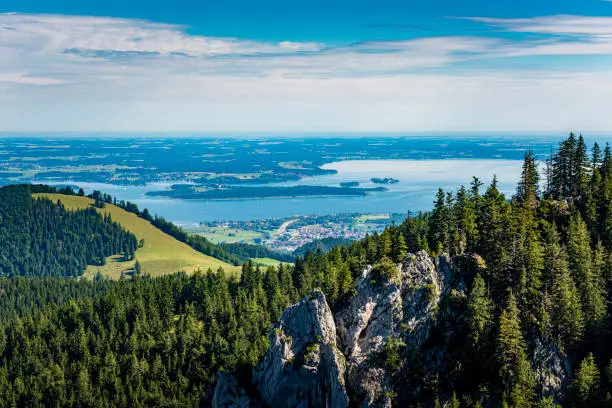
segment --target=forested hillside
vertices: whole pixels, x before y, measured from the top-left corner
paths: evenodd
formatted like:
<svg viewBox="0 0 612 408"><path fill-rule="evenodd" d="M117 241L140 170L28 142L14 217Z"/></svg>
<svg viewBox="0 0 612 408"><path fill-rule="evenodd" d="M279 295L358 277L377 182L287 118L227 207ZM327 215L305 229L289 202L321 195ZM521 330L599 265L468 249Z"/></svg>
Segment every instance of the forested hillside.
<svg viewBox="0 0 612 408"><path fill-rule="evenodd" d="M189 273L199 270L205 271L211 268L215 270L221 266L229 273L239 273L240 268L207 255L163 232L149 221L118 206L83 196L48 193L35 193L34 197L45 197L55 202L59 200L68 210L76 210L93 208L100 214L111 219L136 236L138 243L138 248L133 257L127 259L122 256L115 256L108 258L106 264L102 266L95 265L88 267L84 275L86 278L103 277L118 279L136 274L145 274L153 277L183 271Z"/></svg>
<svg viewBox="0 0 612 408"><path fill-rule="evenodd" d="M147 208L140 210L136 204L129 201L118 200L110 195L98 191L94 191L88 196L93 199L97 207L103 207L107 204L111 204L119 207L149 222L160 230L178 240L185 243L201 253L232 264L235 266L239 266L247 262L251 258L270 258L285 262L293 262L294 258L290 255L284 254L271 250L264 246L238 243L225 243L217 245L200 235L188 233L178 226L158 215L152 215ZM59 191L52 187L39 185L36 189L40 192L49 193L58 193L69 195L85 195L82 190L76 193L71 188L66 188Z"/></svg>
<svg viewBox="0 0 612 408"><path fill-rule="evenodd" d="M527 151L516 194L509 199L499 192L495 179L486 189L478 179L454 192L438 192L432 212L412 215L402 224L347 246L337 247L325 254L309 252L294 265L261 270L245 265L240 278L226 278L224 272L123 280L102 292L85 287L80 300L61 305L27 307L26 317L6 319L0 326L0 394L3 406L194 406L209 403L218 370L234 373L242 384L251 384L251 368L260 362L269 345L270 330L286 307L311 293L313 288L321 288L334 314L363 294L357 281L382 291L397 284L399 263L411 264L406 254L424 250L434 257L446 252L451 263L447 284L451 289L428 312L433 325L417 349L411 344L412 326L397 326L397 335L385 338L377 358L369 362L379 367L391 389L382 396L394 406L451 407L612 407L612 151L608 145L602 151L596 144L589 153L582 137L569 136L550 160L538 166L533 154ZM540 361L552 361L552 355L561 367L546 367L552 371L569 370L571 376L543 376ZM45 305L35 283L22 291L32 305ZM434 297L434 289L425 284L422 289L424 302ZM5 308L23 314L23 308L10 301ZM405 309L415 311L420 305L406 301ZM306 364L308 355L287 364ZM366 265L372 265L367 282L363 282ZM350 396L355 399L356 393L347 385Z"/></svg>
<svg viewBox="0 0 612 408"><path fill-rule="evenodd" d="M49 200L32 198L30 186L25 185L0 187L0 276L8 277L17 276L67 276L76 277L82 274L88 265L104 265L106 257L121 253L125 258L131 258L137 248L136 238L108 217L102 217L92 208L69 212L61 203L54 203Z"/></svg>

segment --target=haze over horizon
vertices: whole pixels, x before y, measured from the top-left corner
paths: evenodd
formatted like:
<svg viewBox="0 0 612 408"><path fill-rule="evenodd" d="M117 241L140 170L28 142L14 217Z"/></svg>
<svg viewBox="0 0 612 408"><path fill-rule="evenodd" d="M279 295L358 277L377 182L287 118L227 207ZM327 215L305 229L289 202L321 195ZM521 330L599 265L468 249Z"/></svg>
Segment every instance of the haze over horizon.
<svg viewBox="0 0 612 408"><path fill-rule="evenodd" d="M444 1L403 3L389 0L377 3L338 1L331 5L321 0L289 4L276 1L254 4L242 0L231 4L180 0L170 3L157 3L108 1L103 4L83 4L77 1L5 0L0 8L0 132L333 132L398 133L487 131L506 132L531 131L565 133L571 129L602 132L612 130L612 118L607 109L612 83L612 3L604 0L520 2L501 4L472 0L459 5Z"/></svg>

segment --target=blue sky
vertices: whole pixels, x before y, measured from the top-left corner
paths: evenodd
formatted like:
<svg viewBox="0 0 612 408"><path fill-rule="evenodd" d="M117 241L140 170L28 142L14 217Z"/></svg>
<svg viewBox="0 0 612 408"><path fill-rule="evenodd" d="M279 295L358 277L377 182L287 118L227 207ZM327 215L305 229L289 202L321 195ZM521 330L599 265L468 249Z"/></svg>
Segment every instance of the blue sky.
<svg viewBox="0 0 612 408"><path fill-rule="evenodd" d="M0 131L301 131L419 132L424 131L565 131L569 129L612 131L612 118L607 107L612 91L612 2L602 0L512 1L293 1L150 1L3 0L0 6Z"/></svg>

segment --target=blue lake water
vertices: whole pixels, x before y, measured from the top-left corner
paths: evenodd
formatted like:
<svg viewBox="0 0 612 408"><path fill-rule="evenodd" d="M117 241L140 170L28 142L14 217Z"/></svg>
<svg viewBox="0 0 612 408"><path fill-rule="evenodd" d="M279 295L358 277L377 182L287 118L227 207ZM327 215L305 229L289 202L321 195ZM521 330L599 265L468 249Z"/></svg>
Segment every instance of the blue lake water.
<svg viewBox="0 0 612 408"><path fill-rule="evenodd" d="M323 168L336 170L337 174L304 178L298 182L277 183L273 185L338 185L342 182L351 181L359 182L361 187L373 187L378 186L369 180L374 177L399 179L399 183L386 186L389 191L372 193L366 196L262 199L216 201L180 200L145 196L145 192L168 188L170 185L156 184L128 187L98 183L77 183L87 191L97 189L115 196L119 199L135 202L140 208L148 208L151 212L182 225L192 225L201 221L236 220L246 220L297 215L326 214L351 212L370 213L402 213L430 209L438 188L454 190L463 184L467 186L475 175L488 185L495 174L498 178L500 190L508 194L514 193L523 161L498 159L444 159L440 160L350 160L325 164Z"/></svg>

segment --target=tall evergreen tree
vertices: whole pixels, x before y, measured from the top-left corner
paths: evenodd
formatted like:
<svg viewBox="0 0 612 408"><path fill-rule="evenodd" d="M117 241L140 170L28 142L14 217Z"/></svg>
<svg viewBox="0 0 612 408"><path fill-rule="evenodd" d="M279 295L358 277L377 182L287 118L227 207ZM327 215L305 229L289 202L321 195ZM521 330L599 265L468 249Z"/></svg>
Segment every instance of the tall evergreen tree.
<svg viewBox="0 0 612 408"><path fill-rule="evenodd" d="M500 366L500 375L504 385L505 392L503 398L510 407L526 407L531 406L534 396L534 377L527 357L526 346L520 324L519 310L514 295L510 294L508 298L507 306L502 313L499 320L498 349L497 348L498 359Z"/></svg>
<svg viewBox="0 0 612 408"><path fill-rule="evenodd" d="M574 382L574 388L576 393L577 401L583 407L600 407L601 401L599 398L600 372L592 353L589 353L585 359L581 363L576 375Z"/></svg>
<svg viewBox="0 0 612 408"><path fill-rule="evenodd" d="M535 209L537 206L539 186L539 179L538 168L534 153L531 150L525 153L521 175L517 189L517 198L524 207L531 209Z"/></svg>
<svg viewBox="0 0 612 408"><path fill-rule="evenodd" d="M576 344L581 337L584 329L584 321L579 292L570 273L566 254L560 246L560 238L554 223L547 226L545 250L544 269L547 273L545 283L551 287L552 307L551 315L552 335L560 349L565 349Z"/></svg>
<svg viewBox="0 0 612 408"><path fill-rule="evenodd" d="M592 250L590 246L590 236L586 225L578 213L570 219L568 238L568 252L570 269L577 284L580 294L587 325L591 328L598 327L605 315L605 299L601 281L594 271L592 260Z"/></svg>

